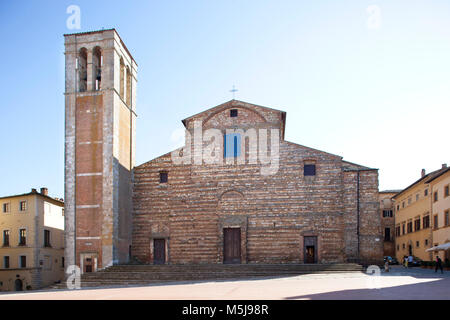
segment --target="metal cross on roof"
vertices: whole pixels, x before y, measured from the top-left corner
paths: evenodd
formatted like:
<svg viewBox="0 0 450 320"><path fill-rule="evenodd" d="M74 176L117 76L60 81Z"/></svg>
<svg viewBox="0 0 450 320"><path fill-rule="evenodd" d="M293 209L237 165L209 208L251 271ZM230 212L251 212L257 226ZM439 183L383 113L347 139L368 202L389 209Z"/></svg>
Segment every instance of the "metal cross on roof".
<svg viewBox="0 0 450 320"><path fill-rule="evenodd" d="M232 90L229 91L233 94L233 101L235 98L235 93L239 90L235 88L235 86L234 84Z"/></svg>

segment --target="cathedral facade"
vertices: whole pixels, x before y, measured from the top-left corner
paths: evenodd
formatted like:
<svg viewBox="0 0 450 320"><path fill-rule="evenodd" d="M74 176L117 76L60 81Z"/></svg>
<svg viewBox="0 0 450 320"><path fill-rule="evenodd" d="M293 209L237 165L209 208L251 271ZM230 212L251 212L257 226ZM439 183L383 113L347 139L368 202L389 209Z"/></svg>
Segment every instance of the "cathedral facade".
<svg viewBox="0 0 450 320"><path fill-rule="evenodd" d="M115 29L76 34L66 35L66 121L65 182L66 262L80 266L84 273L113 265L134 262L149 264L292 263L339 263L346 262L379 263L383 257L382 233L378 199L378 170L344 161L342 157L284 140L286 112L236 100L232 100L183 120L186 131L185 146L138 166L134 166L137 65Z"/></svg>
<svg viewBox="0 0 450 320"><path fill-rule="evenodd" d="M181 121L186 127L186 141L185 146L134 168L132 255L144 263L194 264L199 263L333 263L354 262L371 263L382 261L382 235L378 207L378 170L345 161L339 156L284 140L286 117L285 112L236 100L232 100Z"/></svg>

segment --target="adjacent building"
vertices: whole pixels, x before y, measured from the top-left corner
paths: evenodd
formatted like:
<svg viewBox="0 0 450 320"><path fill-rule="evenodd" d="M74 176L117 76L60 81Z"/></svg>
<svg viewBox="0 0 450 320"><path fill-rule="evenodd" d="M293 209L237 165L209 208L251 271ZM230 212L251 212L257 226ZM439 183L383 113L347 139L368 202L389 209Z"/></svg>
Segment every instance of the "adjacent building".
<svg viewBox="0 0 450 320"><path fill-rule="evenodd" d="M432 196L432 215L431 213L433 224L432 239L433 247L450 242L450 195L449 191L450 185L450 167L444 166L440 173L429 179L428 182L430 185L430 192ZM433 256L433 261L438 254L442 260L446 259L450 259L450 250L444 251L436 251L432 252Z"/></svg>
<svg viewBox="0 0 450 320"><path fill-rule="evenodd" d="M4 197L0 197L0 291L18 291L42 288L64 279L64 201L50 197L46 188L41 188L40 192L33 188L30 193Z"/></svg>
<svg viewBox="0 0 450 320"><path fill-rule="evenodd" d="M440 183L438 187L434 186L442 179L434 179L440 177L445 178L442 174L449 168L445 165L440 169L427 174L423 168L420 178L412 184L394 196L395 206L395 235L396 257L401 261L404 256L413 255L425 261L433 260L432 252L425 251L432 247L434 242L434 234L433 229L438 228L438 220L439 214L435 213L438 207L442 212L442 224L444 221L444 211L442 211L443 205L435 203L434 198L439 199L439 187L441 190L442 198L444 195L444 188Z"/></svg>
<svg viewBox="0 0 450 320"><path fill-rule="evenodd" d="M395 209L394 205L394 201L392 197L402 190L386 190L379 192L380 209L381 227L383 231L383 255L388 256L395 257L395 220L394 213Z"/></svg>

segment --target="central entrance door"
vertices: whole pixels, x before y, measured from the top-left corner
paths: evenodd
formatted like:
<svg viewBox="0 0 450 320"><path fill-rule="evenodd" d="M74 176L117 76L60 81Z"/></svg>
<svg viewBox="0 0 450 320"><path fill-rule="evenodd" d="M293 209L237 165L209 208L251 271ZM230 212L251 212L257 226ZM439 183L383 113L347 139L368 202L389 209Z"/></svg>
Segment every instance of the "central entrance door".
<svg viewBox="0 0 450 320"><path fill-rule="evenodd" d="M306 236L308 237L304 237L304 263L313 264L313 263L317 263L317 237L315 236Z"/></svg>
<svg viewBox="0 0 450 320"><path fill-rule="evenodd" d="M225 264L241 264L241 228L223 228L224 241L224 245L223 249L224 251L223 255Z"/></svg>
<svg viewBox="0 0 450 320"><path fill-rule="evenodd" d="M154 239L154 264L165 264L166 257L165 254L165 239Z"/></svg>

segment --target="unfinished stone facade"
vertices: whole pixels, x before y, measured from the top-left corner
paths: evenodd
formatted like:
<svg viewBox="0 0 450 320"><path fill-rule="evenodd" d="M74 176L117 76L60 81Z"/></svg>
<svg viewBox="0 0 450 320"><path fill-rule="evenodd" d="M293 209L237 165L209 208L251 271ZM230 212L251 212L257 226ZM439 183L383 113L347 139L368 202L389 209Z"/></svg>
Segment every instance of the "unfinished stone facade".
<svg viewBox="0 0 450 320"><path fill-rule="evenodd" d="M128 262L131 243L132 203L132 171L135 159L135 113L137 65L115 30L107 30L65 35L65 102L66 106L65 127L65 221L66 228L65 251L67 266L76 264L85 272L94 271L114 264Z"/></svg>
<svg viewBox="0 0 450 320"><path fill-rule="evenodd" d="M182 121L187 130L185 147L159 157L136 167L134 171L132 256L144 263L190 264L216 263L339 263L346 262L381 263L383 255L383 244L378 195L378 170L344 161L341 157L284 140L286 112L232 100ZM233 157L229 157L220 149L215 156L236 163L206 163L194 140L196 135L195 126L200 126L203 131L214 128L224 135L227 129L242 129L234 141L239 141ZM279 149L278 163L274 166L275 161L261 163L261 144L257 150L250 147L251 133L256 133L258 141L267 128L268 149L271 156ZM190 154L192 160L181 163L174 161L173 155L184 157ZM200 136L203 153L209 142L209 137ZM272 172L263 174L262 168L275 167ZM251 162L252 156L258 156L256 162ZM222 146L228 142L225 137Z"/></svg>

